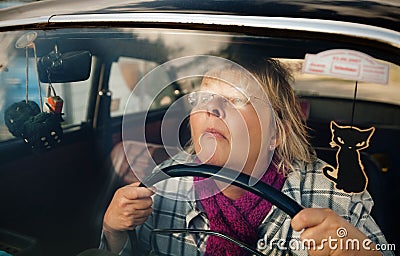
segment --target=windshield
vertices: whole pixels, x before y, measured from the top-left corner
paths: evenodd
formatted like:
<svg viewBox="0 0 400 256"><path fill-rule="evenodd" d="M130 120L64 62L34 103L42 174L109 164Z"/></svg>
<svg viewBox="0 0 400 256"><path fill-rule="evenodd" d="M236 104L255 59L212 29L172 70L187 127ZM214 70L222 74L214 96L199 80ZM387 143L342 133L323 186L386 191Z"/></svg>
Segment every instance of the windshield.
<svg viewBox="0 0 400 256"><path fill-rule="evenodd" d="M330 198L358 199L372 208L372 201L368 194L360 196L367 186L375 203L373 215L389 242L396 240L398 230L390 224L398 214L389 201L398 195L398 170L400 166L398 155L400 123L400 59L389 50L362 42L363 38L327 38L300 31L286 35L286 29L270 34L256 30L243 33L215 25L214 30L200 29L155 28L148 25L131 29L128 22L120 26L115 22L103 27L62 27L63 23L49 29L18 30L0 33L0 148L5 152L1 163L3 194L11 210L4 211L1 225L11 229L15 226L25 232L25 224L19 220L20 214L34 215L39 221L32 221L32 229L27 231L51 244L55 238L61 243L72 240L54 236L54 224L59 222L59 213L64 221L56 229L68 230L75 238L76 230L85 229L79 236L83 242L78 249L87 248L86 239L91 236L90 246L97 247L101 233L93 232L89 219L101 220L114 190L151 176L162 164L190 162L189 168L208 163L237 171L229 174L244 180L237 172L246 169L247 185L259 184L259 180L271 178L284 195L303 189L302 184L290 191L285 179L289 177L297 182L306 181L312 186L313 196L309 196L306 191L296 199L298 203L311 208L337 206ZM344 145L344 141L350 141L348 148L354 148L349 169L359 171L361 186L344 190L336 187L339 145ZM188 198L193 202L197 194L191 194L194 177L186 177L169 187L161 183L156 187L169 199ZM169 244L171 248L163 248L164 237L184 241L190 234L165 234L158 230L154 233L155 245L151 249L169 252L186 248ZM256 72L272 67L281 72L276 79L269 80ZM344 214L355 223L362 214L369 214L362 206L355 215L350 208ZM15 214L12 207L18 208L25 193L33 199ZM46 126L41 116L57 115L54 126ZM15 184L26 189L13 197L8 196ZM150 229L143 228L144 245L150 244ZM47 226L38 228L50 212L55 214ZM178 215L180 228L193 216ZM284 84L285 94L274 94L273 88ZM277 168L278 176L265 177L269 168ZM357 136L333 135L350 129ZM319 175L317 179L298 179L298 175ZM266 249L266 244L256 244L258 236L254 233L253 246ZM197 188L206 197L207 182ZM314 171L310 158L318 162L318 172ZM96 202L106 193L101 210ZM269 225L266 234L279 234ZM274 223L275 215L271 214L265 223ZM319 184L324 184L323 196L319 197ZM281 221L289 226L288 217L279 217ZM305 159L310 160L308 168L300 164ZM325 177L322 166L326 164L329 168ZM363 167L369 170L367 179L363 174ZM342 54L358 56L347 60ZM370 233L382 236L378 228ZM265 208L255 208L259 212L266 213ZM204 238L199 242L205 251ZM13 175L18 170L25 171L19 175ZM371 226L376 226L372 219L368 219ZM259 221L266 220L266 216L260 216ZM206 168L194 174L207 172ZM97 231L103 226L97 222ZM37 211L29 210L33 204ZM192 237L202 237L194 232ZM278 211L271 206L268 210Z"/></svg>
<svg viewBox="0 0 400 256"><path fill-rule="evenodd" d="M362 107L356 109L356 114L352 118L349 109L335 109L333 116L342 119L353 119L357 122L387 125L399 125L400 85L400 68L397 64L386 62L377 55L375 60L389 65L388 81L386 85L359 81L355 95L356 81L326 76L303 73L303 63L306 55L333 49L329 42L313 41L309 39L265 38L213 32L190 32L181 30L109 28L111 29L58 29L50 31L37 31L37 37L34 43L37 49L37 59L53 52L56 46L61 52L84 50L90 51L93 61L91 73L92 75L98 59L110 61L109 79L110 89L113 93L111 101L111 116L117 116L123 114L127 100L136 83L156 66L173 59L190 55L212 55L231 58L254 55L277 58L287 65L292 70L295 79L292 85L298 97L313 105L308 116L315 119L326 119L326 113L319 113L319 104L334 107L338 100L348 101L349 107L355 99ZM25 32L16 32L2 33L1 42L2 42L0 75L1 82L0 90L1 97L0 106L1 115L12 102L25 99L27 94L34 101L39 102L38 80L35 65L35 53L29 48L27 61L25 49L15 47L16 42ZM64 126L82 123L86 117L87 100L92 76L85 80L53 84L56 91L65 101ZM192 91L197 86L194 80L180 79L159 93L160 88L156 88L150 84L142 92L139 100L144 101L149 97L157 96L151 108L156 109L166 107L179 97ZM2 141L10 137L2 119L0 123ZM42 97L46 94L49 83L40 83ZM144 111L140 103L134 109L126 110L129 112ZM175 67L174 72L178 72L191 67ZM165 79L176 74L165 72ZM382 112L380 108L392 108L389 112ZM343 49L354 46L343 44L339 47ZM113 51L108 51L112 47Z"/></svg>

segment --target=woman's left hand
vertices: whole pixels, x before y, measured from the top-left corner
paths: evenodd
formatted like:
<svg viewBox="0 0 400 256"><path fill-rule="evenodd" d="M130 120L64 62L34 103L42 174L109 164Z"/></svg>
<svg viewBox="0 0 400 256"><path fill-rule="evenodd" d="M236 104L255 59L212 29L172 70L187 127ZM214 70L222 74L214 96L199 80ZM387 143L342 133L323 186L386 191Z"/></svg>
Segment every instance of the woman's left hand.
<svg viewBox="0 0 400 256"><path fill-rule="evenodd" d="M326 255L331 255L335 256L340 255L383 255L378 251L377 251L374 243L365 236L362 232L332 210L328 208L306 208L295 215L291 222L292 228L296 231L304 230L300 237L300 238L306 246L309 245L308 251L309 255L315 256Z"/></svg>

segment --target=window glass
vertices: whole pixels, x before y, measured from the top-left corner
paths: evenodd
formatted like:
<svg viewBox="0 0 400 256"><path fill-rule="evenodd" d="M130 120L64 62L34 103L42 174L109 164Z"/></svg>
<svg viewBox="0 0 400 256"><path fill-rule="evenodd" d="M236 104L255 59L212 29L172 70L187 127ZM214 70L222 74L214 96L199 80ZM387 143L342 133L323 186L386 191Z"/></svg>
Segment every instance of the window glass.
<svg viewBox="0 0 400 256"><path fill-rule="evenodd" d="M53 86L60 97L64 100L63 112L63 116L64 121L62 124L63 127L67 127L75 125L79 125L87 119L87 114L89 94L91 83L90 77L88 80L70 83L57 83L53 84ZM46 88L48 84L44 83L43 87Z"/></svg>
<svg viewBox="0 0 400 256"><path fill-rule="evenodd" d="M111 116L120 116L124 114L126 103L138 82L156 67L171 60L191 55L211 55L234 60L238 58L249 60L261 57L269 57L281 59L293 70L295 78L294 88L298 96L312 104L310 112L312 118L333 119L351 119L351 113L346 106L345 115L340 113L342 105L332 99L351 101L354 96L355 82L347 80L301 73L304 58L307 53L316 54L323 51L336 48L358 50L353 45L349 46L346 42L341 43L307 39L263 37L231 33L192 31L171 29L137 28L68 28L43 31L38 30L35 43L38 57L43 56L54 50L56 45L61 52L88 50L92 55L92 70L95 62L105 65L104 77L91 77L84 81L53 84L57 94L64 99L63 117L65 121L61 124L65 127L79 124L86 119L91 81L107 81L111 92ZM0 52L0 142L12 137L4 123L4 110L13 103L24 100L26 96L26 66L25 49L14 47L17 40L26 30L0 34L1 47ZM389 83L386 85L358 82L357 99L361 105L355 110L358 117L362 116L359 122L396 125L400 123L399 117L400 87L400 67L393 63L388 63L390 67ZM185 72L193 67L184 63L158 75L155 80L174 81L159 89L153 81L147 80L148 84L144 86L132 96L135 103L126 113L133 113L147 110L145 106L150 102L150 110L163 109L170 105L179 97L192 91L199 82L195 79L181 79L175 82L174 77L182 77L180 72ZM28 97L39 104L38 82L35 66L35 58L33 48L28 48ZM44 98L46 94L48 83L41 83L41 91ZM373 54L379 62L379 52L373 49L368 54ZM331 112L325 110L332 107ZM82 68L77 64L77 69Z"/></svg>
<svg viewBox="0 0 400 256"><path fill-rule="evenodd" d="M140 80L149 72L157 66L155 62L126 57L120 57L117 62L114 62L111 67L109 85L112 95L111 110L111 116L117 116L126 113L128 114L137 112L146 111L150 103L150 110L154 110L166 107L172 103L176 99L177 95L173 85L164 88L156 86L160 83L154 83L153 79L162 80L168 80L169 75L168 73L164 73L157 77L152 77L145 80L146 84L140 87L136 87ZM129 105L132 107L125 109L128 99L133 101L136 103ZM153 95L157 95L157 96L153 101ZM157 94L160 90L161 93Z"/></svg>
<svg viewBox="0 0 400 256"><path fill-rule="evenodd" d="M294 59L281 59L281 61L291 68L293 74L296 82L295 84L295 88L299 95L308 95L345 98L352 99L354 95L355 81L346 80L322 75L306 74L302 72L304 60ZM400 105L400 66L383 61L378 61L382 63L389 64L389 79L387 84L382 84L363 82L359 81L358 84L356 99L387 103L398 105Z"/></svg>
<svg viewBox="0 0 400 256"><path fill-rule="evenodd" d="M49 84L41 82L39 83L35 63L34 49L28 47L28 58L27 60L25 48L19 49L14 46L14 42L19 38L22 33L21 32L3 34L0 40L5 46L0 51L0 132L0 141L4 141L15 137L9 131L5 123L4 116L5 111L14 103L24 101L27 99L36 102L40 107L41 97L43 104L43 111L46 109L45 103ZM86 120L87 114L87 108L91 78L84 81L65 83L52 83L57 96L60 96L63 100L63 120L62 125L64 128L81 124L81 122Z"/></svg>
<svg viewBox="0 0 400 256"><path fill-rule="evenodd" d="M380 60L376 61L389 65L389 78L387 84L383 84L359 81L359 82L337 78L324 75L306 74L302 72L304 60L300 59L279 59L291 69L295 80L293 86L297 95L301 99L305 99L302 103L309 103L307 116L311 118L323 121L340 120L349 123L372 124L395 125L400 125L400 66ZM356 100L353 114L353 101Z"/></svg>
<svg viewBox="0 0 400 256"><path fill-rule="evenodd" d="M151 101L150 110L154 110L167 107L181 95L186 93L191 89L191 85L186 82L176 81L174 79L182 69L189 67L178 67L174 70L167 71L155 77L147 78L145 81L147 84L132 92L137 84L149 72L166 61L190 55L203 55L208 54L215 55L219 55L229 44L231 36L222 34L198 32L196 33L179 30L162 30L154 29L150 30L142 29L121 29L128 34L133 33L133 39L128 47L136 48L137 50L132 50L131 56L119 56L117 60L112 64L110 73L109 86L112 93L111 116L123 115L124 111L128 114L143 111L147 111L148 103ZM161 86L150 79L175 82ZM128 99L137 102L137 104L131 104L129 109L125 109Z"/></svg>

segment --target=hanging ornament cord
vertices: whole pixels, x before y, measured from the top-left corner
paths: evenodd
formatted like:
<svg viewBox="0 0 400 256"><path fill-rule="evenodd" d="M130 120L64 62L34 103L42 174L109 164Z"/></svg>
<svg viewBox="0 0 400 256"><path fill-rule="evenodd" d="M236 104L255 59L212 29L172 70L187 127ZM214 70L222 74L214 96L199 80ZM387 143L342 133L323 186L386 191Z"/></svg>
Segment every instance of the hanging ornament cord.
<svg viewBox="0 0 400 256"><path fill-rule="evenodd" d="M354 123L354 117L355 113L356 101L357 93L358 85L358 81L356 81L355 86L353 100L352 110L351 121L351 127L353 127Z"/></svg>
<svg viewBox="0 0 400 256"><path fill-rule="evenodd" d="M43 99L42 95L41 84L40 82L38 69L37 62L38 62L37 59L37 53L35 44L33 43L34 56L35 62L36 73L38 85L38 95L39 93L40 107L42 113L43 111Z"/></svg>
<svg viewBox="0 0 400 256"><path fill-rule="evenodd" d="M25 100L27 105L28 103L29 98L28 94L29 86L28 80L29 78L28 74L29 72L28 63L28 47L25 47L26 59L26 85Z"/></svg>
<svg viewBox="0 0 400 256"><path fill-rule="evenodd" d="M46 71L48 79L48 84L47 97L54 96L57 96L54 88L52 84L51 77L49 70ZM52 94L53 92L53 95Z"/></svg>
<svg viewBox="0 0 400 256"><path fill-rule="evenodd" d="M57 96L55 90L53 86L52 87L51 76L49 70L47 70L48 84L47 93L46 97L48 98L53 96ZM53 112L53 109L47 101L46 103L45 103L47 107L48 107L51 112Z"/></svg>
<svg viewBox="0 0 400 256"><path fill-rule="evenodd" d="M29 51L29 46L32 46L34 51L34 55L35 63L36 64L37 62L37 56L36 47L34 43L30 43L32 44L26 46L25 48L26 62L26 85L25 100L28 105L29 97L29 54L28 49ZM35 65L36 68L36 73L38 84L38 92L40 103L40 109L42 113L43 111L43 99L42 94L40 81L39 76L38 69L37 65Z"/></svg>
<svg viewBox="0 0 400 256"><path fill-rule="evenodd" d="M50 74L48 72L48 78L49 84L47 89L47 93L46 97L49 98L53 96L57 97L57 95L53 86L52 85L50 78ZM54 110L52 106L47 102L45 103L48 108L51 112L54 112Z"/></svg>

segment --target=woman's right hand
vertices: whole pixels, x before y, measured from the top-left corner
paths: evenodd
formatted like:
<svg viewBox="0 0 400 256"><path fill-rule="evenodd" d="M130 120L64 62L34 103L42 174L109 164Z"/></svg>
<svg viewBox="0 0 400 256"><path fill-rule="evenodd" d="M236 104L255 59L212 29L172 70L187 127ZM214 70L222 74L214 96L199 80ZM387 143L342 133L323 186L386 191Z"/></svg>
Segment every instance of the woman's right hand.
<svg viewBox="0 0 400 256"><path fill-rule="evenodd" d="M103 231L111 233L132 230L137 226L143 224L152 212L152 206L153 202L151 197L154 193L153 191L145 187L139 187L140 182L136 182L121 188L116 191L110 204L104 216L103 223Z"/></svg>
<svg viewBox="0 0 400 256"><path fill-rule="evenodd" d="M103 223L103 233L107 241L108 248L111 252L118 253L121 251L128 237L128 233L126 231L135 229L136 226L143 224L152 212L152 206L153 202L151 196L155 193L146 187L139 187L140 182L136 182L121 188L116 191L112 200L104 216Z"/></svg>

